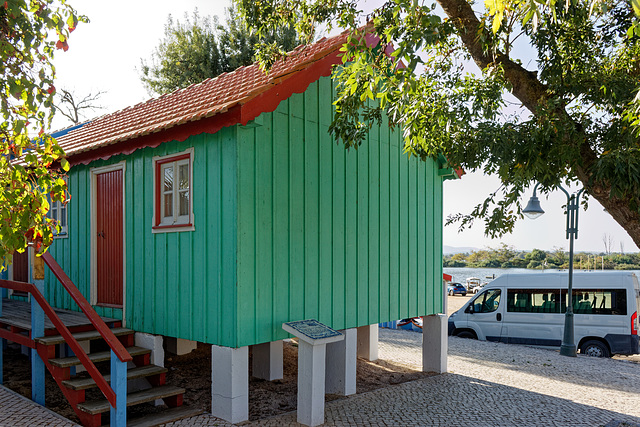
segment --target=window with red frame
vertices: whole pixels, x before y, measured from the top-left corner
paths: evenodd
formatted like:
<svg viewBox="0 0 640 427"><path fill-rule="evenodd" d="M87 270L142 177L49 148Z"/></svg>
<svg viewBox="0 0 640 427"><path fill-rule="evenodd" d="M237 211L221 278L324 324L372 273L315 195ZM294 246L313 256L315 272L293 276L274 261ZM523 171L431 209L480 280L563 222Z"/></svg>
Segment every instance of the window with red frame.
<svg viewBox="0 0 640 427"><path fill-rule="evenodd" d="M192 226L192 214L191 191L192 187L191 178L191 157L190 153L175 156L157 159L155 162L155 228L164 228Z"/></svg>

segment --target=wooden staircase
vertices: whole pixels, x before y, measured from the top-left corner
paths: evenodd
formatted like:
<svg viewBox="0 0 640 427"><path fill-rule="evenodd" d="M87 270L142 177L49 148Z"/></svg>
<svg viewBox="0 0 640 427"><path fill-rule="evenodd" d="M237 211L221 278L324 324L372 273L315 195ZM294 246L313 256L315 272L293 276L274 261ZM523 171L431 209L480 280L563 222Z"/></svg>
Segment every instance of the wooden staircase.
<svg viewBox="0 0 640 427"><path fill-rule="evenodd" d="M167 369L150 363L151 350L134 345L134 331L117 326L110 329L134 360L128 363L127 382L145 377L151 388L129 392L127 396L127 407L153 402L161 398L169 409L127 421L127 425L142 426L152 426L175 421L197 415L201 410L182 406L185 389L165 384ZM98 387L95 380L85 375L73 375L75 367L83 365L78 357L58 357L56 349L67 341L60 335L34 338L36 349L41 358L84 426L100 426L107 423L110 407L108 400L101 395L99 399L87 400L87 392ZM111 351L100 351L87 354L88 358L100 367L111 358ZM94 330L72 334L76 341L89 341L102 340L101 334ZM99 368L104 379L110 384L110 374Z"/></svg>
<svg viewBox="0 0 640 427"><path fill-rule="evenodd" d="M38 284L0 279L0 287L31 294L31 303L25 303L29 308L6 313L2 311L3 301L0 297L0 337L35 350L40 357L32 360L32 399L44 406L45 386L45 368L49 371L84 426L99 426L108 420L110 424L118 427L131 426L153 426L197 415L202 411L182 407L184 389L166 385L166 369L150 364L150 350L134 346L134 331L122 327L122 321L115 319L102 319L50 254L46 252L34 260L34 279ZM52 308L44 296L44 262L80 309L81 313ZM160 413L146 415L136 421L128 418L128 407L155 401L161 398L169 409ZM99 351L86 353L80 341L89 343L89 347ZM88 373L75 376L75 367L81 365ZM64 357L60 353L63 348L73 352L75 357ZM131 389L132 381L137 383L137 389ZM148 380L141 386L141 378ZM78 322L78 316L84 319Z"/></svg>

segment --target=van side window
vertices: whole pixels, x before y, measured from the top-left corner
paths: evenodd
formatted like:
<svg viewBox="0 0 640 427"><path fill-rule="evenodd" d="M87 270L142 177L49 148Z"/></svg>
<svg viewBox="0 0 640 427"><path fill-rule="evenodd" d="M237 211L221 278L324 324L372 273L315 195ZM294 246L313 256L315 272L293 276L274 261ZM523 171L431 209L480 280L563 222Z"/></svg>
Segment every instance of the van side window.
<svg viewBox="0 0 640 427"><path fill-rule="evenodd" d="M500 289L492 289L485 292L476 298L473 303L474 313L489 313L497 310L499 306L500 300Z"/></svg>
<svg viewBox="0 0 640 427"><path fill-rule="evenodd" d="M572 294L573 310L575 314L591 314L614 315L627 315L627 303L626 290L622 289L573 289ZM563 308L563 313L565 311L567 296L567 290L562 290Z"/></svg>
<svg viewBox="0 0 640 427"><path fill-rule="evenodd" d="M560 291L553 289L507 289L507 312L549 313L560 313L561 306L560 301Z"/></svg>

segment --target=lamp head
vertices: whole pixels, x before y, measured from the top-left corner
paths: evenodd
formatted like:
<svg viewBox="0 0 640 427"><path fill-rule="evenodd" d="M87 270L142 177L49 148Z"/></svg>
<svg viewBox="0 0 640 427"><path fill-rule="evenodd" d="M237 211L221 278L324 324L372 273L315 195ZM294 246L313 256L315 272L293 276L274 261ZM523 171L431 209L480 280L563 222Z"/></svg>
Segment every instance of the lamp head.
<svg viewBox="0 0 640 427"><path fill-rule="evenodd" d="M535 219L539 217L545 213L543 209L541 208L540 203L538 198L534 194L530 199L526 207L522 211L522 213L531 219Z"/></svg>

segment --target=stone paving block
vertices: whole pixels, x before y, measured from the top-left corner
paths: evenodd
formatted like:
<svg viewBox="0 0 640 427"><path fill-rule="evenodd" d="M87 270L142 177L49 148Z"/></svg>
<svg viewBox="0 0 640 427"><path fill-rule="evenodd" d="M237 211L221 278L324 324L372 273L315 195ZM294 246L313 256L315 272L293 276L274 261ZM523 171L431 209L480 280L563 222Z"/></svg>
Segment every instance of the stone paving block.
<svg viewBox="0 0 640 427"><path fill-rule="evenodd" d="M73 426L78 426L76 424L42 406L38 405L26 398L3 386L0 386L0 426L35 426L39 425L46 426L58 426L62 427Z"/></svg>

